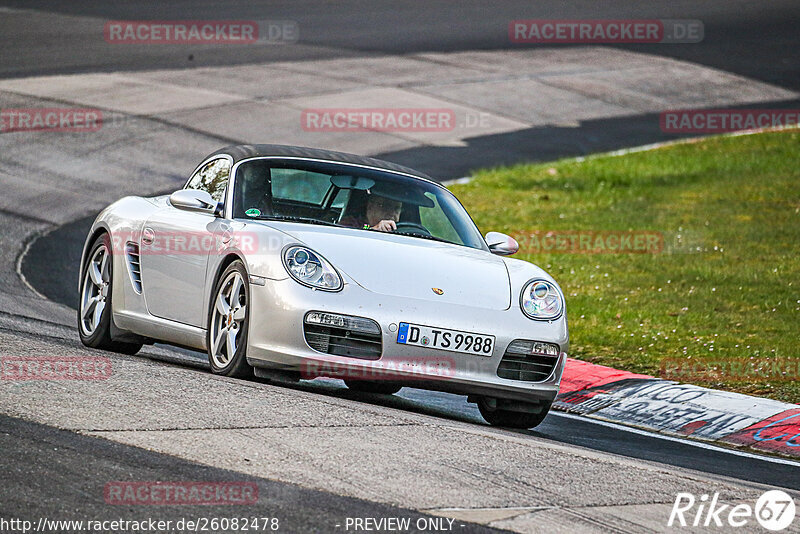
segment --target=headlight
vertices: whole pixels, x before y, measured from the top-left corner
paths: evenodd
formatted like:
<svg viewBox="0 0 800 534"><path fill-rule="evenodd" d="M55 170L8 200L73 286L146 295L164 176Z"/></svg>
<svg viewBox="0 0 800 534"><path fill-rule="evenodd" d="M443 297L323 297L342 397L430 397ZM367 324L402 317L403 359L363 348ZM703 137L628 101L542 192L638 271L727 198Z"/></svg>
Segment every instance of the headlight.
<svg viewBox="0 0 800 534"><path fill-rule="evenodd" d="M524 313L530 318L538 320L550 320L558 318L563 313L563 298L559 291L554 284L544 280L532 280L526 284L522 291L521 298L521 306Z"/></svg>
<svg viewBox="0 0 800 534"><path fill-rule="evenodd" d="M307 247L297 245L288 247L284 252L283 261L288 273L298 282L313 288L331 291L340 290L343 284L340 276L327 260Z"/></svg>

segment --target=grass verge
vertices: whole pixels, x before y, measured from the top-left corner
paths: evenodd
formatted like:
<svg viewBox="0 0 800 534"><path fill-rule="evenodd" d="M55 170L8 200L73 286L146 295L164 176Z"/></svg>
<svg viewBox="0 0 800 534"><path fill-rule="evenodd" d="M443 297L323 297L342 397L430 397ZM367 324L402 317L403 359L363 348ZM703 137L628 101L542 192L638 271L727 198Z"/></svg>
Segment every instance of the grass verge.
<svg viewBox="0 0 800 534"><path fill-rule="evenodd" d="M451 187L483 231L501 231L517 237L523 247L517 256L547 269L561 285L566 296L571 338L571 355L590 362L800 404L800 191L800 131L788 131L719 137L619 156L605 156L478 171L471 182ZM598 253L595 244L615 244L607 239L616 232L647 233L660 236L662 247L651 247L643 253ZM558 247L552 237L589 234L592 246Z"/></svg>

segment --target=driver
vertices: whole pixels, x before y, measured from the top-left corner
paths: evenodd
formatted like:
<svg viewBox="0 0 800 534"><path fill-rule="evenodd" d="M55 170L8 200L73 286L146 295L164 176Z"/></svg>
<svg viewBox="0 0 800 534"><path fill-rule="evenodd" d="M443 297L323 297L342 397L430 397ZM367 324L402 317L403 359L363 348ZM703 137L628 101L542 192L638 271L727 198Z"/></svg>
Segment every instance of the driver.
<svg viewBox="0 0 800 534"><path fill-rule="evenodd" d="M365 217L361 218L355 217L347 217L341 220L340 224L347 226L375 230L383 232L394 232L402 210L402 202L375 194L369 195L366 205Z"/></svg>
<svg viewBox="0 0 800 534"><path fill-rule="evenodd" d="M272 215L271 190L271 175L269 167L259 162L250 162L243 165L240 174L241 179L237 179L236 183L241 192L239 196L241 200L234 206L238 204L237 217L268 215Z"/></svg>

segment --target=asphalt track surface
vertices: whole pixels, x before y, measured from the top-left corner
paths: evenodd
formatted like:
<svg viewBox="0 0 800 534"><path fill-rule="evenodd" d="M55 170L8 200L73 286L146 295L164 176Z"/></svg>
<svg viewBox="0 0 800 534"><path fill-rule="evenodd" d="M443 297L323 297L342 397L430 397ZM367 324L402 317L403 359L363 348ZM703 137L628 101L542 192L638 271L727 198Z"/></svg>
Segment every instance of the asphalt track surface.
<svg viewBox="0 0 800 534"><path fill-rule="evenodd" d="M540 49L559 46L509 44L508 22L517 19L690 19L703 21L705 37L697 44L620 44L616 48L679 59L794 90L800 90L800 59L797 53L796 29L800 23L800 4L791 0L768 2L734 1L647 3L621 1L564 3L557 0L486 2L472 0L458 3L457 11L448 0L384 2L360 0L320 4L312 1L267 1L193 2L189 0L168 3L135 1L122 3L25 0L0 2L0 6L17 9L0 18L3 52L0 56L0 76L7 77L84 72L120 72L162 68L191 69L201 67L399 54L467 50ZM653 127L658 117L641 114L629 117L583 121L580 128L548 126L470 139L466 147L424 147L374 154L442 178L464 177L471 169L529 161L543 161L678 138ZM171 20L176 19L296 20L300 29L300 42L290 46L233 47L224 45L186 46L109 45L102 39L103 25L107 20ZM760 103L763 109L799 108L800 99Z"/></svg>
<svg viewBox="0 0 800 534"><path fill-rule="evenodd" d="M4 0L0 5L96 19L95 25L70 20L53 28L47 16L20 26L9 17L1 24L4 54L0 58L0 76L17 76L47 73L112 71L163 68L191 68L200 66L257 63L284 60L304 60L378 53L403 54L426 51L481 50L510 48L507 31L509 21L518 19L696 19L704 23L705 37L702 43L656 46L657 53L706 65L790 88L800 88L796 33L800 17L800 4L791 0L755 2L745 0L700 2L683 0L669 2L581 1L565 3L557 0L485 2L476 0L459 1L457 8L447 0L377 2L368 0L348 0L339 2L230 0L225 2L159 1L104 2L99 0L81 1ZM101 35L105 20L143 20L199 19L292 20L299 22L302 46L270 47L231 50L226 46L186 47L110 47L101 39L86 38L92 34ZM654 45L619 45L635 51L652 52Z"/></svg>
<svg viewBox="0 0 800 534"><path fill-rule="evenodd" d="M88 516L100 521L109 520L142 521L145 517L138 506L108 505L102 498L105 482L132 476L137 480L179 481L183 480L257 484L259 501L246 509L246 517L279 518L280 531L296 532L334 531L350 517L402 517L411 519L412 525L425 518L438 519L417 512L280 483L201 465L96 438L88 437L42 425L0 415L0 467L3 473L3 503L0 511L3 517L29 517L32 510L39 516L53 520L85 520ZM149 507L146 518L158 521L185 519L195 521L199 518L231 518L244 516L240 510L229 505L165 506ZM461 523L458 530L465 532L494 532L498 531L478 525Z"/></svg>
<svg viewBox="0 0 800 534"><path fill-rule="evenodd" d="M410 3L342 2L324 7L299 2L153 3L132 2L121 4L25 1L0 3L15 9L0 13L3 53L0 57L0 76L9 77L80 72L111 72L269 62L398 53L509 48L506 31L510 18L670 18L701 19L705 25L706 40L698 45L628 46L624 47L691 61L791 89L800 89L800 58L796 53L800 4L793 2L752 3L748 2L681 2L650 9L638 3L614 2L601 8L593 1L564 6L560 3L504 2L501 6L470 2L460 3L456 17L449 2ZM64 512L101 517L110 513L92 486L122 473L133 480L242 480L241 474L122 444L4 416L0 420L0 446L2 462L2 516L67 516ZM800 467L600 424L554 413L536 430L515 433L521 438L555 443L687 470L709 476L800 490ZM542 159L634 145L669 138L648 128L654 117L641 116L584 123L580 128L549 128L473 140L468 150L481 156L464 164L464 149L428 147L390 153L381 156L447 177L459 176L465 169L525 159ZM107 19L175 19L179 18L290 19L299 21L302 33L301 46L238 50L222 47L175 48L137 47L115 50L85 34ZM252 477L268 500L259 503L264 513L281 514L292 531L329 530L341 517L403 515L416 518L420 513L260 478ZM73 281L88 219L80 219L32 242L21 268L31 285L52 301L74 307ZM282 388L459 423L483 425L476 409L461 397L405 389L395 397L353 394L334 381L317 381L293 386L263 386ZM202 367L202 356L183 353L163 358L191 367ZM37 341L74 344L74 339L26 333ZM186 507L149 513L174 518L193 514ZM76 16L76 24L53 26L51 14ZM504 147L514 143L538 149L508 154ZM797 101L781 101L770 107L796 107ZM101 23L87 30L85 16ZM138 510L126 510L122 516L142 517ZM482 527L466 523L463 531L479 531ZM225 512L206 509L209 516Z"/></svg>

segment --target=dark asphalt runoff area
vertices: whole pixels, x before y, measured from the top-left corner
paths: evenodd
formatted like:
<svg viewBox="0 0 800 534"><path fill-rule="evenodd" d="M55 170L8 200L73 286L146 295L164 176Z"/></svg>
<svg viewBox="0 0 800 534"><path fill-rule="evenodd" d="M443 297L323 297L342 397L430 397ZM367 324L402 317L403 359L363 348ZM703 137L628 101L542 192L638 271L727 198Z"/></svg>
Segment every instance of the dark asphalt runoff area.
<svg viewBox="0 0 800 534"><path fill-rule="evenodd" d="M351 0L321 3L308 0L285 1L233 0L210 2L183 0L167 2L137 0L122 2L86 1L2 0L0 5L12 8L97 18L97 24L49 27L47 18L34 15L22 27L5 14L0 14L0 31L3 38L3 53L0 57L0 77L66 73L116 71L227 65L381 54L509 49L536 45L511 45L508 36L508 23L516 19L694 19L704 22L704 41L694 44L657 44L615 45L622 48L686 60L790 88L800 89L800 57L797 53L797 29L800 22L800 3L792 0L761 2L738 0L643 2L581 0L576 2L511 0L501 2L432 0L421 2L414 0L385 1ZM102 40L103 23L108 20L170 20L174 19L295 20L300 28L299 46L273 46L238 48L227 46L131 46L115 47Z"/></svg>
<svg viewBox="0 0 800 534"><path fill-rule="evenodd" d="M244 475L195 463L94 437L89 437L18 419L0 415L0 478L1 489L0 516L5 520L19 519L37 522L40 518L52 521L171 521L172 528L158 530L171 532L192 531L196 529L178 527L179 520L209 527L212 519L247 518L256 528L250 532L273 532L294 532L343 531L348 518L408 518L412 527L407 532L422 532L415 526L441 522L442 518L424 515L418 512ZM143 481L189 481L207 483L256 484L255 503L214 505L174 505L110 504L106 502L105 486L110 483ZM452 524L460 532L504 532L493 528L457 521ZM62 527L48 530L55 532L80 531ZM213 528L208 531L235 531L231 529ZM0 523L0 531L9 532ZM133 529L116 529L123 532Z"/></svg>

